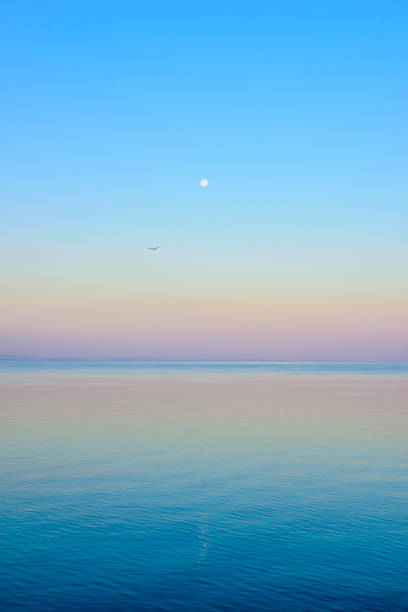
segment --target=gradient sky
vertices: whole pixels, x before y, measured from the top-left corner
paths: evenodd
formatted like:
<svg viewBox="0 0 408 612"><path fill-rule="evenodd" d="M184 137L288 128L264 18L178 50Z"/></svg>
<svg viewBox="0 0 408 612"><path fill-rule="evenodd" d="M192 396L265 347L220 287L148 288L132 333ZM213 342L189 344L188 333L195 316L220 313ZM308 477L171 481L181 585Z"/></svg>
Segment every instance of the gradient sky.
<svg viewBox="0 0 408 612"><path fill-rule="evenodd" d="M407 120L408 56L408 5L405 0L328 0L156 2L76 0L4 1L1 7L1 123L0 156L1 190L0 353L27 354L43 357L118 357L187 359L408 360ZM163 248L154 254L146 248L157 243ZM198 183L203 177L210 181L205 190Z"/></svg>

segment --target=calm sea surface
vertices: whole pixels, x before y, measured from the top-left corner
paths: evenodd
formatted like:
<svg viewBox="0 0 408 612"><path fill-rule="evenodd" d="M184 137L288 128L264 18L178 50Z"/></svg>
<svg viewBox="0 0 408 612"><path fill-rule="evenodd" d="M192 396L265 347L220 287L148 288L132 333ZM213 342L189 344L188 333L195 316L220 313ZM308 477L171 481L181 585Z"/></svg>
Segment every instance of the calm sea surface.
<svg viewBox="0 0 408 612"><path fill-rule="evenodd" d="M408 364L152 362L32 362L0 362L0 609L43 611L209 611L213 610L334 611L408 611Z"/></svg>

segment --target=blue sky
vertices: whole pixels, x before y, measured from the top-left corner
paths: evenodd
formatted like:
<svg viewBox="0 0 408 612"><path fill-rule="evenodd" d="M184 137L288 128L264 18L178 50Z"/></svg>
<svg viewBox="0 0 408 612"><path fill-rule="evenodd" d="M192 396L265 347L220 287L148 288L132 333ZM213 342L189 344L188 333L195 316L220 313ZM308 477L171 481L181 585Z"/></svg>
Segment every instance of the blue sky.
<svg viewBox="0 0 408 612"><path fill-rule="evenodd" d="M122 276L124 286L133 267L138 288L151 290L144 248L159 243L167 250L166 263L185 286L201 275L210 294L211 277L219 285L243 272L250 288L254 275L263 283L271 268L300 286L306 269L316 275L310 280L324 293L325 282L344 286L344 277L353 278L352 287L368 282L377 286L379 297L391 285L406 298L407 288L402 262L407 258L406 234L407 88L408 6L404 1L355 1L333 2L312 1L258 2L115 2L111 1L3 2L1 27L2 131L0 154L4 280L10 293L32 283L33 274L49 292L51 279L63 274L67 285L108 272L112 279ZM157 283L167 281L169 270L158 273ZM201 177L210 180L206 191L198 187Z"/></svg>

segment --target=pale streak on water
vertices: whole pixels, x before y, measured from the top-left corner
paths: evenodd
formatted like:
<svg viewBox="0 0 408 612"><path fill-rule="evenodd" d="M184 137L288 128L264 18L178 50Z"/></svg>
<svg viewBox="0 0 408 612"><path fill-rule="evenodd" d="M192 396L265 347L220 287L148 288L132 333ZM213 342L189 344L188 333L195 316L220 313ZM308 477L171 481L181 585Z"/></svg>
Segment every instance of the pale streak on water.
<svg viewBox="0 0 408 612"><path fill-rule="evenodd" d="M4 362L0 364L1 479L0 516L0 609L5 610L59 611L80 610L281 610L408 611L408 487L407 464L408 410L408 364L264 364L176 363Z"/></svg>

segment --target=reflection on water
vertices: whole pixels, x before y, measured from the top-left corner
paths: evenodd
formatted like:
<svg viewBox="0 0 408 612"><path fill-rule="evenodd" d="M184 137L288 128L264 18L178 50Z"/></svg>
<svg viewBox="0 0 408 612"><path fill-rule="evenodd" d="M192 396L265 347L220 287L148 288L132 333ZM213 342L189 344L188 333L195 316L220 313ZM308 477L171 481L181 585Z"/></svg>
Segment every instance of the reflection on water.
<svg viewBox="0 0 408 612"><path fill-rule="evenodd" d="M0 528L2 553L0 607L9 610L408 610L408 543L407 481L408 369L406 364L188 364L172 363L12 362L0 364L1 473Z"/></svg>

